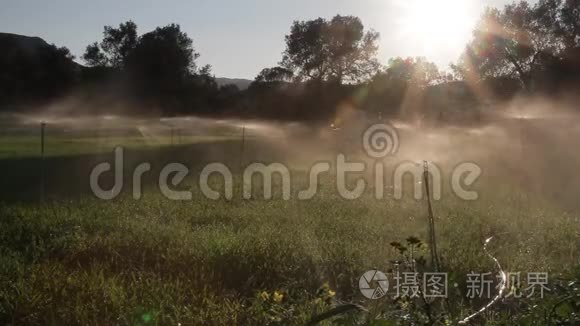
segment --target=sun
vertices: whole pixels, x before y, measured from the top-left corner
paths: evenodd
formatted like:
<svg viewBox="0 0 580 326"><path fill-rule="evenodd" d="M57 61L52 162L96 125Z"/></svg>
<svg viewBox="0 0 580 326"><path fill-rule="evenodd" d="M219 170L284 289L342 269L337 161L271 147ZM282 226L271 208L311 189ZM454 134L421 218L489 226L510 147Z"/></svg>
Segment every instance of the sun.
<svg viewBox="0 0 580 326"><path fill-rule="evenodd" d="M413 46L424 50L425 54L429 54L429 52L445 52L459 48L463 48L472 34L472 31L476 23L478 10L476 4L480 1L474 0L407 0L398 2L398 10L400 14L397 20L400 36Z"/></svg>

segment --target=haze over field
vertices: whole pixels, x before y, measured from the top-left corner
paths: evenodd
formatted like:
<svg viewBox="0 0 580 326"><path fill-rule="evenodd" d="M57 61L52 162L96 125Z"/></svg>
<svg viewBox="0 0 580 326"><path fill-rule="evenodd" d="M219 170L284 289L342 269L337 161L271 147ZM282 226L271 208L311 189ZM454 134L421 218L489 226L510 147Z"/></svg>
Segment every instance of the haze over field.
<svg viewBox="0 0 580 326"><path fill-rule="evenodd" d="M0 3L0 325L401 325L576 325L580 323L580 154L577 150L580 133L580 1L424 0L170 1L7 1Z"/></svg>

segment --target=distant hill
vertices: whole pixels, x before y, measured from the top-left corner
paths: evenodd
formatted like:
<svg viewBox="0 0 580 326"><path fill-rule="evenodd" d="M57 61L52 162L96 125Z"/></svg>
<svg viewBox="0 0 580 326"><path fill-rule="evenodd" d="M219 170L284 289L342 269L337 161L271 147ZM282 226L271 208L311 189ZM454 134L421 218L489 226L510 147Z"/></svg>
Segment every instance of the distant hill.
<svg viewBox="0 0 580 326"><path fill-rule="evenodd" d="M42 48L49 46L47 42L42 39L38 37L33 37L8 33L0 33L0 45L3 45L3 48L8 50L15 51L13 50L21 51L28 55L34 55Z"/></svg>
<svg viewBox="0 0 580 326"><path fill-rule="evenodd" d="M45 55L47 48L51 50L56 48L55 44L50 44L40 37L20 35L19 34L5 33L0 32L0 47L4 50L0 54L0 58L6 60L5 64L13 65L10 60L14 60L15 58L25 56L29 58L33 58ZM83 67L73 60L69 60L69 63L79 69Z"/></svg>
<svg viewBox="0 0 580 326"><path fill-rule="evenodd" d="M61 96L71 89L78 80L80 68L72 59L68 50L48 43L41 38L7 33L0 33L0 79L0 110L16 103L21 104L40 103Z"/></svg>
<svg viewBox="0 0 580 326"><path fill-rule="evenodd" d="M218 86L231 85L236 85L240 90L244 90L248 88L251 83L253 82L252 80L236 78L218 78L216 77L215 79Z"/></svg>

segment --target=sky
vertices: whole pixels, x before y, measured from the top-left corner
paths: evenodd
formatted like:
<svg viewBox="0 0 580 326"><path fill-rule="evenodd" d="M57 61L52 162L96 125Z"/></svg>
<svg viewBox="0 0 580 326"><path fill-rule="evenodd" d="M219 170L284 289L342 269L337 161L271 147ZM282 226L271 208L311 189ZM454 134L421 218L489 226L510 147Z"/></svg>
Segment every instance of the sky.
<svg viewBox="0 0 580 326"><path fill-rule="evenodd" d="M442 68L457 60L469 39L476 20L486 6L500 7L511 1L507 0L266 0L103 0L96 1L64 0L0 0L0 32L37 36L57 45L68 47L82 64L80 57L88 44L102 39L103 26L108 25L116 26L121 22L132 20L138 25L139 35L148 32L159 26L176 23L193 39L195 49L202 55L198 60L198 66L210 64L214 75L218 77L243 78L253 79L262 68L276 66L285 47L284 36L289 32L292 21L314 19L320 17L331 19L335 14L359 16L366 27L381 33L378 58L385 65L390 57L425 56Z"/></svg>

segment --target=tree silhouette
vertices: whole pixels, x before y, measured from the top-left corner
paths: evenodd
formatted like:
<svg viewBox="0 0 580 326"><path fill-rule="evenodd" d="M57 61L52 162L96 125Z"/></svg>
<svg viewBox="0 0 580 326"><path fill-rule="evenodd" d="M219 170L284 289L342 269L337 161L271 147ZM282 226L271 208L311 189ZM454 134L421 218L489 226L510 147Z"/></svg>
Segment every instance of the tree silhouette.
<svg viewBox="0 0 580 326"><path fill-rule="evenodd" d="M384 116L392 116L399 113L402 105L406 96L418 97L428 87L442 81L442 76L435 64L422 57L412 58L405 58L397 57L390 59L386 70L375 75L369 84L368 91L369 92L367 104L368 110Z"/></svg>
<svg viewBox="0 0 580 326"><path fill-rule="evenodd" d="M531 81L534 70L541 66L542 61L557 51L558 41L550 35L545 24L545 20L540 19L538 14L540 6L532 7L526 2L522 2L506 5L502 11L492 8L487 8L474 32L473 39L469 44L456 69L463 75L474 75L484 79L488 78L513 77L517 78L525 89L531 90Z"/></svg>
<svg viewBox="0 0 580 326"><path fill-rule="evenodd" d="M262 69L248 89L242 90L232 86L218 87L210 66L199 67L197 62L200 55L195 50L192 39L176 24L170 24L139 36L136 24L131 20L114 27L105 25L102 39L87 46L82 58L88 67L77 65L67 49L48 44L40 39L0 33L0 101L40 101L64 94L75 86L76 95L89 99L98 99L101 107L109 107L108 103L128 102L127 107L137 107L167 115L184 114L231 114L272 119L327 120L335 116L338 109L346 107L370 111L380 116L411 113L410 117L425 117L434 106L432 98L454 97L459 100L438 101L440 107L452 105L461 108L488 97L507 99L523 89L555 94L561 89L577 86L580 78L580 0L540 0L533 5L523 1L507 5L500 9L488 8L482 16L457 65L452 65L455 81L439 71L435 64L424 58L392 58L384 68L376 59L379 34L366 28L358 17L337 15L330 19L319 18L305 21L294 21L285 37L285 48L278 66ZM473 94L462 95L468 86L473 88Z"/></svg>
<svg viewBox="0 0 580 326"><path fill-rule="evenodd" d="M118 68L123 67L132 50L136 47L138 39L137 26L133 21L128 21L120 24L116 29L110 26L104 26L103 39L101 43L95 43L88 45L83 56L83 60L90 66L108 66Z"/></svg>
<svg viewBox="0 0 580 326"><path fill-rule="evenodd" d="M295 21L292 26L290 34L286 36L286 48L281 65L292 72L300 80L334 81L340 84L344 82L352 83L361 81L370 78L377 70L379 65L375 57L377 50L377 42L379 34L373 31L364 32L364 26L359 18L351 16L343 16L337 15L330 21L320 18L309 21Z"/></svg>
<svg viewBox="0 0 580 326"><path fill-rule="evenodd" d="M99 44L96 42L87 46L85 52L82 57L82 58L88 66L95 67L103 67L108 66L108 61L107 57L101 50Z"/></svg>
<svg viewBox="0 0 580 326"><path fill-rule="evenodd" d="M402 82L412 84L420 88L425 88L434 83L440 82L442 77L437 67L433 62L429 62L425 57L408 58L404 59L400 57L396 57L389 60L386 72L388 79L392 81Z"/></svg>
<svg viewBox="0 0 580 326"><path fill-rule="evenodd" d="M210 74L211 66L205 66L200 69L197 68L196 60L200 55L193 49L193 42L188 36L177 24L171 24L164 27L158 27L153 31L145 34L140 37L135 47L126 58L126 69L130 77L132 84L138 95L148 98L154 98L163 104L168 111L171 106L183 107L196 92L196 88L199 94L203 89L206 94L218 88Z"/></svg>
<svg viewBox="0 0 580 326"><path fill-rule="evenodd" d="M158 27L154 31L147 33L140 37L134 49L127 58L127 67L135 73L160 79L184 79L187 75L196 71L196 65L195 60L200 56L193 48L193 41L188 37L186 33L182 32L179 25L175 24L171 24L164 27Z"/></svg>
<svg viewBox="0 0 580 326"><path fill-rule="evenodd" d="M268 82L266 83L279 82L288 82L292 80L293 76L293 72L287 68L279 67L274 67L272 68L265 68L259 73L255 79L255 82L261 83Z"/></svg>

